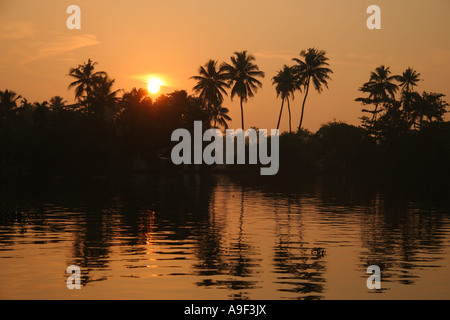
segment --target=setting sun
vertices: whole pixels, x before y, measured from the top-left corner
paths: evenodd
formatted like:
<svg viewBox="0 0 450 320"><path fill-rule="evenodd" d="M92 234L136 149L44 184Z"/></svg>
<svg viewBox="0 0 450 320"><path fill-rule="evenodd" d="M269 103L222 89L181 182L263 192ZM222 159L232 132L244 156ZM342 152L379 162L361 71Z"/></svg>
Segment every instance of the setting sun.
<svg viewBox="0 0 450 320"><path fill-rule="evenodd" d="M162 84L162 81L158 79L154 78L148 81L148 85L147 88L150 93L154 94L158 93Z"/></svg>

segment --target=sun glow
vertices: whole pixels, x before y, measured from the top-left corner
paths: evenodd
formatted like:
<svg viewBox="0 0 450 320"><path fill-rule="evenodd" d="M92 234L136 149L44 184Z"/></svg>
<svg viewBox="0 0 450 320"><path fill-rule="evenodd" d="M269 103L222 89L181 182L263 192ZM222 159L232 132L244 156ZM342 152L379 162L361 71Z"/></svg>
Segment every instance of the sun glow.
<svg viewBox="0 0 450 320"><path fill-rule="evenodd" d="M155 94L159 92L160 90L160 88L163 84L161 80L156 78L153 78L148 81L148 84L147 88L150 93Z"/></svg>

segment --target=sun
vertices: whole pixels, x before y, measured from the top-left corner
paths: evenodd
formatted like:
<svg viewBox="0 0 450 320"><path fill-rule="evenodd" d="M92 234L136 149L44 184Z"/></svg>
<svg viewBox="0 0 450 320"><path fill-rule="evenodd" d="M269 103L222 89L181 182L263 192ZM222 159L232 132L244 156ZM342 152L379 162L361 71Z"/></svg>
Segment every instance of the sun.
<svg viewBox="0 0 450 320"><path fill-rule="evenodd" d="M148 81L148 85L147 88L150 93L155 94L159 92L160 90L161 84L162 86L162 81L156 78L153 78Z"/></svg>

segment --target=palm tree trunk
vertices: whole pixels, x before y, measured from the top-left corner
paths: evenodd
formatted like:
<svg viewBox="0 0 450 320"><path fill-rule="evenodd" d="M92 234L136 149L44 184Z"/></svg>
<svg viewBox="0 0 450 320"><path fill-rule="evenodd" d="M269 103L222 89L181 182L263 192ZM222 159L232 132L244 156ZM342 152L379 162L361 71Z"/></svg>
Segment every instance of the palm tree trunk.
<svg viewBox="0 0 450 320"><path fill-rule="evenodd" d="M376 121L376 117L378 106L380 104L376 103L374 113L372 119L372 124L373 126L375 119Z"/></svg>
<svg viewBox="0 0 450 320"><path fill-rule="evenodd" d="M244 121L243 106L243 100L241 97L240 101L241 115L242 130L245 131L244 126Z"/></svg>
<svg viewBox="0 0 450 320"><path fill-rule="evenodd" d="M214 121L214 127L216 126L217 114L215 114L217 108L213 103L209 103L207 108L209 111L208 118L209 122L208 124L211 128L211 126Z"/></svg>
<svg viewBox="0 0 450 320"><path fill-rule="evenodd" d="M291 112L289 98L287 100L288 104L289 120L289 130L290 134L292 132L291 125Z"/></svg>
<svg viewBox="0 0 450 320"><path fill-rule="evenodd" d="M300 134L301 130L302 124L304 113L304 109L306 100L308 95L309 89L309 85L310 79L308 79L306 86L306 91L305 96L303 100L301 115L300 121L298 129L298 134Z"/></svg>
<svg viewBox="0 0 450 320"><path fill-rule="evenodd" d="M283 98L281 107L279 116L277 126L277 131L279 128L280 122L282 114L284 103L284 98Z"/></svg>

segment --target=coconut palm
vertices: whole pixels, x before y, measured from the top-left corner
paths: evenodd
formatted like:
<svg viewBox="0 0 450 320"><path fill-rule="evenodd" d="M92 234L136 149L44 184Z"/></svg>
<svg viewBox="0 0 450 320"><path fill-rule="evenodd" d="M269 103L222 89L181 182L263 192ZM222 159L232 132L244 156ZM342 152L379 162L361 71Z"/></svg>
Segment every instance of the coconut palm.
<svg viewBox="0 0 450 320"><path fill-rule="evenodd" d="M413 97L414 87L416 87L418 82L422 80L418 77L420 77L420 73L413 69L414 68L409 67L403 74L398 76L396 80L399 82L399 87L402 91L402 96L401 100L403 105L403 108L407 117L408 121L413 122L412 115L413 110L412 108L411 101Z"/></svg>
<svg viewBox="0 0 450 320"><path fill-rule="evenodd" d="M384 104L388 102L395 99L395 94L398 89L398 85L392 82L398 80L398 76L394 75L391 75L390 67L382 66L376 68L374 72L371 72L370 78L369 82L365 83L359 90L366 93L369 93L369 98L359 98L355 100L360 101L367 103L374 103L376 108L372 111L364 110L373 114L372 119L372 124L376 119L377 114L382 110L378 110L380 103Z"/></svg>
<svg viewBox="0 0 450 320"><path fill-rule="evenodd" d="M100 71L94 72L94 68L97 63L93 62L89 58L88 62L78 66L77 68L71 68L68 75L74 78L76 80L69 84L68 89L75 87L75 98L80 102L84 101L84 102L88 101L91 96L93 90L97 81L101 78L107 75L105 71Z"/></svg>
<svg viewBox="0 0 450 320"><path fill-rule="evenodd" d="M152 100L148 95L148 91L145 89L141 88L137 89L138 88L134 88L129 92L125 92L122 97L121 100L121 105L123 109L137 109L135 110L148 109L152 104Z"/></svg>
<svg viewBox="0 0 450 320"><path fill-rule="evenodd" d="M262 71L260 71L258 66L254 63L255 57L247 53L247 51L240 52L235 52L231 59L231 64L223 63L221 67L224 69L229 85L232 86L231 93L231 99L238 95L240 101L242 130L245 130L244 121L243 103L248 101L248 99L253 97L257 91L257 89L262 87L262 83L257 78L263 78L266 74Z"/></svg>
<svg viewBox="0 0 450 320"><path fill-rule="evenodd" d="M272 78L272 84L275 85L275 89L277 94L277 98L281 96L282 102L279 116L277 126L278 131L279 127L283 109L284 103L286 100L288 104L289 118L289 130L291 133L291 114L290 110L289 99L294 96L294 93L297 88L296 77L294 70L290 66L284 65L282 69L278 71L277 75Z"/></svg>
<svg viewBox="0 0 450 320"><path fill-rule="evenodd" d="M218 126L216 125L222 126L226 129L228 129L228 125L227 121L231 121L231 119L228 114L230 109L220 106L217 108L213 109L213 116L212 114L214 121L214 127Z"/></svg>
<svg viewBox="0 0 450 320"><path fill-rule="evenodd" d="M49 104L46 100L42 102L35 102L33 105L33 113L32 117L35 123L38 127L44 127L48 124L50 112Z"/></svg>
<svg viewBox="0 0 450 320"><path fill-rule="evenodd" d="M226 89L230 87L227 81L226 75L223 66L217 67L217 61L211 59L203 66L199 67L199 75L190 77L198 82L193 88L194 92L198 93L215 124L218 122L218 118L222 108L221 106L224 99L224 95L228 95Z"/></svg>
<svg viewBox="0 0 450 320"><path fill-rule="evenodd" d="M443 121L443 117L446 112L446 107L450 105L442 99L446 95L437 93L429 93L425 92L421 95L415 92L412 95L412 100L411 104L412 110L412 118L414 126L417 130L421 130L423 122L426 117L430 123L433 119L436 121Z"/></svg>
<svg viewBox="0 0 450 320"><path fill-rule="evenodd" d="M55 96L50 99L50 106L52 110L56 110L58 111L63 110L66 106L67 101L62 97L60 96Z"/></svg>
<svg viewBox="0 0 450 320"><path fill-rule="evenodd" d="M118 99L117 94L122 90L117 90L113 91L112 87L113 87L115 80L111 79L107 76L103 76L98 78L95 83L93 89L91 93L91 98L89 102L90 107L88 111L98 117L109 116L109 117L116 111L117 107Z"/></svg>
<svg viewBox="0 0 450 320"><path fill-rule="evenodd" d="M212 107L222 103L224 99L224 95L228 95L226 89L229 88L226 77L223 67L217 68L217 61L213 60L209 60L205 65L199 68L199 75L190 78L197 81L197 85L194 86L193 90L198 93L200 98L207 104L207 107Z"/></svg>
<svg viewBox="0 0 450 320"><path fill-rule="evenodd" d="M412 92L414 87L417 86L418 81L421 81L420 76L421 74L417 72L417 71L410 67L405 71L404 71L402 75L398 76L397 76L396 80L399 81L400 85L399 86L402 90L404 92L408 93Z"/></svg>
<svg viewBox="0 0 450 320"><path fill-rule="evenodd" d="M17 108L17 100L21 98L22 97L15 92L7 89L4 91L0 91L0 120L4 120L7 116Z"/></svg>
<svg viewBox="0 0 450 320"><path fill-rule="evenodd" d="M292 60L298 63L294 67L297 74L297 84L299 88L303 87L305 90L305 95L303 101L299 126L298 133L300 133L304 114L305 103L308 95L311 82L316 90L319 94L323 91L323 87L328 88L328 80L331 80L330 75L334 72L328 68L329 64L329 59L325 56L327 52L314 48L310 48L301 52L299 56L305 60L295 58Z"/></svg>

